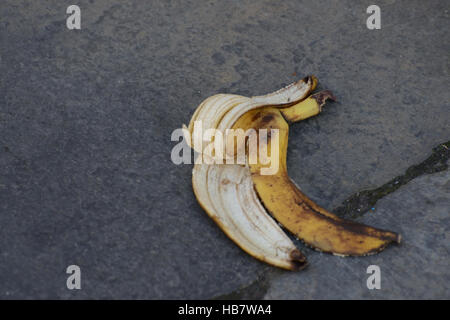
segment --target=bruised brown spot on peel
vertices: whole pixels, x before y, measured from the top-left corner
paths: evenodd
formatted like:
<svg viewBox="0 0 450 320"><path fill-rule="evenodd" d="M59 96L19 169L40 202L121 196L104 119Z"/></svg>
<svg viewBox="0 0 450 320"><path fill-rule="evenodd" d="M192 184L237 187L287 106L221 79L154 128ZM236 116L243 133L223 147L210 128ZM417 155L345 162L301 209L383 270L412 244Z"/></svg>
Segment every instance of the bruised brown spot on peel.
<svg viewBox="0 0 450 320"><path fill-rule="evenodd" d="M365 235L369 236L376 237L383 240L388 241L398 242L398 235L393 232L380 229L375 229L366 225L351 221L342 219L340 221L332 219L330 217L322 216L329 221L337 227L340 227L347 231L357 234ZM374 234L378 232L380 234Z"/></svg>
<svg viewBox="0 0 450 320"><path fill-rule="evenodd" d="M251 122L255 121L260 118L261 114L261 112L258 112L253 115L251 120L253 121Z"/></svg>
<svg viewBox="0 0 450 320"><path fill-rule="evenodd" d="M226 185L230 183L230 180L226 179L224 179L220 182L224 185Z"/></svg>
<svg viewBox="0 0 450 320"><path fill-rule="evenodd" d="M262 126L263 125L266 124L272 121L273 119L274 121L274 115L272 114L268 114L264 116L263 116L260 122Z"/></svg>

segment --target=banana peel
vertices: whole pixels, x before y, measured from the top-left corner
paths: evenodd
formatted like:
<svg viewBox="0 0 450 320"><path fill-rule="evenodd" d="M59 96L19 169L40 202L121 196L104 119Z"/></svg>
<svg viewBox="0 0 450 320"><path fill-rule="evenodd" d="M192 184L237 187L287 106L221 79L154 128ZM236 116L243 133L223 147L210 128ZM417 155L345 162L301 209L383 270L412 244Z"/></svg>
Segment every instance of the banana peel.
<svg viewBox="0 0 450 320"><path fill-rule="evenodd" d="M239 150L246 149L246 165L214 163L194 164L192 182L195 195L201 206L225 233L240 247L255 258L275 266L291 270L302 270L307 264L305 256L299 251L273 218L306 244L318 250L342 256L358 256L372 254L380 251L392 242L400 242L400 235L393 232L374 228L340 218L317 205L304 194L289 177L287 173L286 158L288 143L289 124L297 122L319 114L326 100L335 98L329 91L322 91L316 94L310 95L317 85L317 79L313 76L309 76L282 89L268 95L249 97L227 94L219 94L206 99L196 110L185 130L186 140L194 150L200 153L204 151L202 144L195 144L195 139L202 139L201 134L196 127L195 122L200 120L204 129L217 129L224 133L225 147L234 142L234 137L227 136L226 129L253 129L257 132L261 129L277 129L278 148L271 151L271 139L276 139L269 134L265 139L259 140L260 146L269 154L277 152L278 170L270 175L260 174L268 166L267 161L258 154L256 162L249 161L248 139L234 144L235 148L220 151L226 159L235 159Z"/></svg>
<svg viewBox="0 0 450 320"><path fill-rule="evenodd" d="M195 196L202 207L231 240L247 253L260 260L275 266L290 270L301 270L307 265L306 257L300 252L274 219L267 212L259 200L255 191L248 166L243 166L235 164L195 163L192 173L192 183ZM196 132L195 121L201 121L203 130L227 126L220 124L224 117L231 109L235 108L234 113L238 118L249 110L255 110L270 105L285 107L292 105L306 97L317 86L317 80L313 75L303 79L271 94L249 98L235 95L215 95L205 100L197 109L191 119L189 127L185 127L186 140L195 151L202 153L204 149L194 144L195 140L200 133Z"/></svg>

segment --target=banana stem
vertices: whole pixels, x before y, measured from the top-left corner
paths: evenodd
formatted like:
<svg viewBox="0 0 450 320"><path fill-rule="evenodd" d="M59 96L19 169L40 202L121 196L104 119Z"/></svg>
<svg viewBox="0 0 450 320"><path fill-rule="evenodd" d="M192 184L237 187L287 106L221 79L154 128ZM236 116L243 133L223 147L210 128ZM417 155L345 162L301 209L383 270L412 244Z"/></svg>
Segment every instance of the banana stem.
<svg viewBox="0 0 450 320"><path fill-rule="evenodd" d="M319 114L322 110L322 108L328 98L336 102L336 99L332 93L328 90L324 90L310 96L306 99L290 107L280 109L280 112L289 123L297 122Z"/></svg>

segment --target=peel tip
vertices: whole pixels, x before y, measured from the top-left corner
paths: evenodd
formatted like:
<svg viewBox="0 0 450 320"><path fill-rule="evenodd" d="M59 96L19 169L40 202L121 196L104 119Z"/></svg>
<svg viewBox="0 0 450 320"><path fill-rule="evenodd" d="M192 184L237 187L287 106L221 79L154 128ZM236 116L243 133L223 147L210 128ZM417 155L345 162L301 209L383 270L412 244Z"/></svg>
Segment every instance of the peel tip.
<svg viewBox="0 0 450 320"><path fill-rule="evenodd" d="M388 232L388 238L390 241L388 242L394 242L392 243L400 244L402 242L402 238L401 234L400 234L393 232Z"/></svg>
<svg viewBox="0 0 450 320"><path fill-rule="evenodd" d="M321 91L316 93L311 96L311 98L315 99L318 103L319 105L323 105L326 101L328 99L333 100L331 101L337 102L337 98L334 95L330 90L323 90Z"/></svg>
<svg viewBox="0 0 450 320"><path fill-rule="evenodd" d="M305 256L297 249L292 251L291 251L290 255L291 261L291 270L294 271L299 271L305 268L308 264L308 263Z"/></svg>

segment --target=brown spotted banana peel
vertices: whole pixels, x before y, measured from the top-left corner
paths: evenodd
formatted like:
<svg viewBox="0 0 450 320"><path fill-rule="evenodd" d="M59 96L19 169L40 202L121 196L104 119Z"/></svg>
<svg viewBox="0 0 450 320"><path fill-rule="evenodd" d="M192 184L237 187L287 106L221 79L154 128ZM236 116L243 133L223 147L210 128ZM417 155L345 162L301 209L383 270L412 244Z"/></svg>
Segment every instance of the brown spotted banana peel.
<svg viewBox="0 0 450 320"><path fill-rule="evenodd" d="M271 213L292 232L301 238L304 233L298 232L297 226L304 230L310 228L306 221L299 225L292 225L291 218L303 218L317 220L312 226L312 231L305 234L309 237L324 239L317 243L305 242L317 249L341 255L361 255L373 252L365 249L358 251L333 250L341 244L336 238L349 235L349 229L355 226L343 221L316 205L299 191L293 182L290 184L279 178L287 174L285 166L285 151L287 147L287 136L282 142L281 169L275 179L280 179L282 188L289 188L286 203L282 204L277 200L272 203L265 201L271 197L269 192L273 192L273 182L269 176L262 176L260 181L251 166L245 166L226 164L195 164L193 171L193 188L198 201L208 214L230 238L249 254L272 265L293 270L302 269L306 264L305 258L266 211L268 204ZM204 147L196 148L189 138L196 135L194 121L202 120L203 129L218 129L222 132L239 124L246 129L253 127L260 128L257 123L264 114L277 113L276 124L286 120L290 123L304 119L319 113L324 102L312 96L299 104L317 85L316 77L308 77L270 95L249 98L233 95L216 95L205 100L194 113L189 128L185 127L186 140L197 151L202 153ZM283 205L289 209L289 203L295 200L293 196L300 197L301 202L315 209L305 215L304 207L300 207L299 216L292 212L290 217L283 213ZM314 225L323 226L320 232L327 232L327 225L334 226L333 235L328 239L326 235L317 235L314 230ZM381 239L382 244L377 248L381 250L390 240ZM365 236L361 238L357 234L354 241L367 240ZM332 244L329 249L322 246L328 243ZM282 190L277 190L277 194L283 194ZM253 168L260 168L258 163Z"/></svg>
<svg viewBox="0 0 450 320"><path fill-rule="evenodd" d="M306 259L280 227L266 211L259 200L251 179L249 167L236 164L216 164L196 163L193 169L192 182L195 195L201 206L226 234L240 247L249 254L262 261L281 268L292 270L300 270L307 265ZM317 80L313 75L268 95L249 98L241 96L220 94L206 99L197 109L191 119L189 128L185 127L186 141L198 152L203 152L202 148L195 148L190 138L196 136L194 121L202 121L202 130L213 129L225 130L231 128L233 123L248 111L256 109L269 105L283 107L291 105L305 98L317 86Z"/></svg>

